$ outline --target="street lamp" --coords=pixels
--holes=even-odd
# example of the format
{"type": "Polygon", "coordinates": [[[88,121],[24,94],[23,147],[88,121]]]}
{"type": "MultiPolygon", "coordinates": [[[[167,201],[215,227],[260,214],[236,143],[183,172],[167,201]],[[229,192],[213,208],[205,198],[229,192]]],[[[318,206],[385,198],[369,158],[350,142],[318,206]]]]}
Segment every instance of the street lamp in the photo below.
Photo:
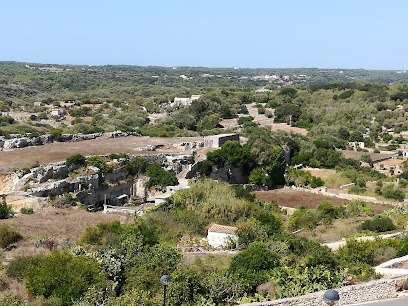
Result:
{"type": "Polygon", "coordinates": [[[326,303],[328,305],[333,305],[338,304],[335,302],[338,302],[340,298],[339,295],[339,294],[336,290],[332,289],[328,289],[330,290],[326,290],[323,295],[323,299],[326,303]]]}
{"type": "Polygon", "coordinates": [[[163,285],[164,286],[164,290],[163,305],[165,306],[166,304],[166,291],[168,283],[171,281],[170,277],[167,275],[163,275],[160,279],[160,281],[163,285]]]}

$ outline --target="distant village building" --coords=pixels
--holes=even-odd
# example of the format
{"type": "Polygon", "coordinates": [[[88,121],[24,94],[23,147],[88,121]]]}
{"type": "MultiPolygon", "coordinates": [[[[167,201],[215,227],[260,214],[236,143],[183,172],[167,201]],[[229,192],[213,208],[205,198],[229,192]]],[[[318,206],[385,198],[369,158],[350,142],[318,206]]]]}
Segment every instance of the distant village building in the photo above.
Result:
{"type": "Polygon", "coordinates": [[[208,230],[207,239],[210,246],[218,248],[225,247],[229,246],[232,242],[234,244],[236,243],[238,239],[238,235],[235,234],[235,233],[237,229],[236,227],[220,225],[213,223],[208,230]]]}
{"type": "Polygon", "coordinates": [[[260,93],[271,92],[271,90],[269,89],[267,89],[263,87],[254,91],[256,92],[254,93],[260,93]]]}
{"type": "Polygon", "coordinates": [[[174,100],[174,105],[182,105],[186,106],[191,105],[191,101],[190,98],[183,98],[175,97],[174,100]]]}
{"type": "Polygon", "coordinates": [[[213,148],[217,148],[215,149],[221,148],[222,145],[227,141],[238,141],[239,143],[239,134],[232,133],[230,134],[223,134],[208,136],[204,137],[204,147],[213,148]]]}
{"type": "Polygon", "coordinates": [[[348,146],[354,150],[356,150],[360,148],[360,149],[364,149],[365,147],[365,143],[363,142],[348,142],[348,146]]]}
{"type": "Polygon", "coordinates": [[[393,175],[391,174],[397,175],[402,173],[403,172],[401,169],[401,164],[406,160],[404,159],[388,159],[374,164],[374,169],[378,171],[387,175],[393,175]]]}
{"type": "Polygon", "coordinates": [[[61,116],[65,114],[65,110],[63,109],[57,108],[59,109],[52,109],[51,111],[51,115],[54,116],[61,116]]]}
{"type": "Polygon", "coordinates": [[[191,101],[192,102],[193,102],[201,97],[201,95],[192,95],[190,99],[191,101]]]}

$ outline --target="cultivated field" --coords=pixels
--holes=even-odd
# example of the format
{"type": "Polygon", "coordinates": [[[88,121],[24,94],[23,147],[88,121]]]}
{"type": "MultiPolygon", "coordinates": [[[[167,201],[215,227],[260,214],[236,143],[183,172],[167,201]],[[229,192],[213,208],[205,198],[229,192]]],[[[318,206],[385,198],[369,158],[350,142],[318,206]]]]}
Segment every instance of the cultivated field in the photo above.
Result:
{"type": "Polygon", "coordinates": [[[163,152],[183,152],[171,145],[184,142],[199,141],[203,139],[199,137],[192,137],[156,138],[128,136],[130,137],[108,138],[100,138],[91,140],[76,142],[54,143],[33,147],[29,147],[12,151],[0,151],[0,173],[4,173],[8,172],[13,168],[18,168],[29,167],[33,165],[37,162],[42,165],[46,165],[53,162],[63,161],[72,154],[79,153],[83,155],[100,155],[124,152],[130,154],[136,155],[155,154],[163,152]],[[148,145],[164,145],[164,147],[155,151],[138,151],[137,148],[145,147],[148,145]]]}
{"type": "Polygon", "coordinates": [[[277,189],[266,191],[258,191],[254,192],[255,196],[267,202],[274,200],[281,206],[296,208],[301,205],[305,205],[309,208],[312,209],[316,208],[319,203],[324,200],[328,200],[332,202],[337,206],[341,206],[345,200],[337,198],[330,197],[318,194],[314,194],[303,191],[287,189],[285,188],[283,189],[277,189]]]}
{"type": "MultiPolygon", "coordinates": [[[[301,205],[305,205],[311,209],[315,209],[321,201],[326,200],[330,201],[336,206],[341,206],[346,200],[334,197],[325,196],[320,194],[315,194],[303,191],[283,188],[284,189],[277,189],[266,191],[258,191],[254,192],[255,196],[267,202],[269,202],[273,200],[277,202],[279,206],[282,206],[296,208],[301,205]]],[[[390,206],[386,205],[375,204],[369,203],[369,204],[373,209],[376,214],[380,214],[384,211],[391,208],[390,206]]]]}

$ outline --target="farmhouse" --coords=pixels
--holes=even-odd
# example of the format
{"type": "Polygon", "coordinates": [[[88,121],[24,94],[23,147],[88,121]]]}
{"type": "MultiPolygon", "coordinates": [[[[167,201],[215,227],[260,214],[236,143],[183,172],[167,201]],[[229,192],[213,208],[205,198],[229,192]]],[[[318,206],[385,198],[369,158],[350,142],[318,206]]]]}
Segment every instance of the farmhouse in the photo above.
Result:
{"type": "Polygon", "coordinates": [[[215,149],[221,148],[222,145],[227,141],[239,141],[239,134],[232,133],[230,134],[223,134],[215,135],[204,137],[204,147],[213,148],[217,148],[215,149]]]}
{"type": "Polygon", "coordinates": [[[401,169],[401,164],[406,160],[400,159],[388,159],[390,160],[385,160],[374,164],[374,169],[378,171],[387,175],[390,175],[395,174],[395,175],[399,174],[403,172],[401,169]]]}
{"type": "Polygon", "coordinates": [[[236,227],[220,225],[214,223],[209,227],[207,236],[208,244],[213,247],[219,248],[220,247],[227,247],[231,242],[233,243],[237,241],[238,237],[235,233],[237,229],[236,227]]]}

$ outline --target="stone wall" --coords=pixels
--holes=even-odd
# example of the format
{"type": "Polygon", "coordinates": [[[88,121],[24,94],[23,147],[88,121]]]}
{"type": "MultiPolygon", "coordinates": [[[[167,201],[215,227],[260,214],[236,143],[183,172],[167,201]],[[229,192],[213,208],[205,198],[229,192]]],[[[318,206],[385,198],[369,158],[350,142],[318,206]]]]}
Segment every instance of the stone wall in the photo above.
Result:
{"type": "MultiPolygon", "coordinates": [[[[387,279],[381,279],[351,286],[347,286],[336,290],[339,292],[340,298],[339,305],[346,305],[366,302],[385,299],[393,298],[397,296],[396,287],[408,279],[408,275],[404,277],[387,279]]],[[[240,304],[243,305],[252,306],[269,305],[292,306],[323,306],[327,305],[323,300],[324,291],[314,293],[297,297],[277,300],[257,303],[240,304]]]]}

